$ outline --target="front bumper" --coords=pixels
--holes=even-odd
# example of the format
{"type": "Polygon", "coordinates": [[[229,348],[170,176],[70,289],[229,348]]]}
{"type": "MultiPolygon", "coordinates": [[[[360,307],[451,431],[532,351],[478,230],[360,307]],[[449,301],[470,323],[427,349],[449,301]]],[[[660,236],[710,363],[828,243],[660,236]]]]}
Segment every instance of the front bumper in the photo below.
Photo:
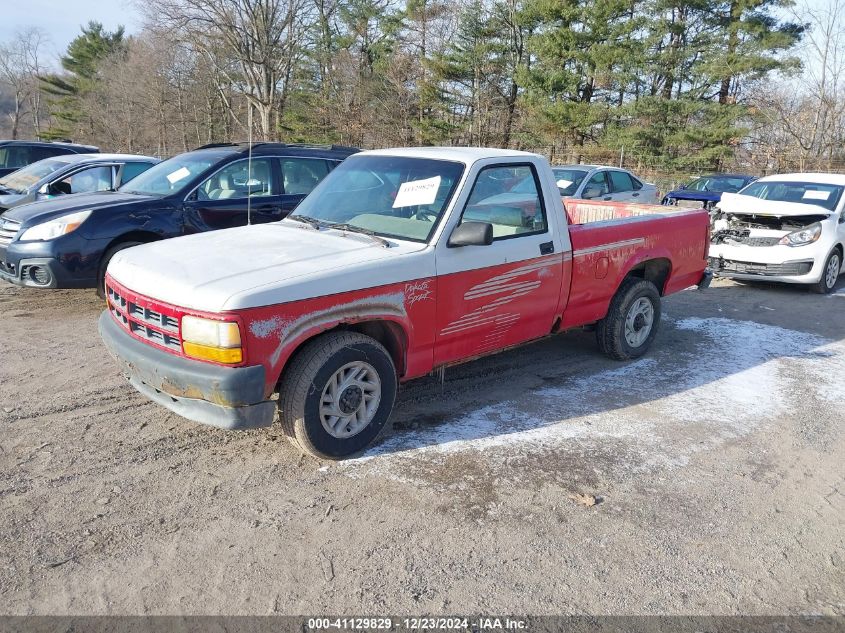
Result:
{"type": "Polygon", "coordinates": [[[263,397],[265,371],[263,366],[241,367],[225,367],[180,357],[139,341],[118,325],[108,311],[104,311],[99,318],[99,331],[106,347],[119,364],[129,383],[145,396],[181,416],[196,422],[226,429],[246,429],[270,426],[275,419],[276,403],[263,397]]]}
{"type": "Polygon", "coordinates": [[[82,255],[78,250],[72,250],[67,254],[63,254],[53,242],[12,242],[4,246],[0,246],[0,279],[19,286],[43,288],[96,288],[96,271],[99,259],[82,255]]]}

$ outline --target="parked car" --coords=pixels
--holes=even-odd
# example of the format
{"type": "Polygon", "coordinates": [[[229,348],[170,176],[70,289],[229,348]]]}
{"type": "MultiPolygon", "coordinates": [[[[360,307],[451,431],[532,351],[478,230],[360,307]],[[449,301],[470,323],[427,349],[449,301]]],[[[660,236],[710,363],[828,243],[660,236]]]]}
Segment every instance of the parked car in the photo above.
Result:
{"type": "Polygon", "coordinates": [[[119,154],[68,154],[38,161],[0,178],[0,213],[17,206],[38,200],[50,199],[62,195],[114,190],[160,161],[156,158],[146,156],[119,154]]]}
{"type": "Polygon", "coordinates": [[[60,142],[52,142],[17,140],[0,140],[0,178],[20,168],[43,159],[61,155],[85,153],[96,153],[100,150],[94,146],[60,142]]]}
{"type": "Polygon", "coordinates": [[[756,179],[754,176],[735,174],[715,174],[697,178],[686,185],[681,185],[678,189],[670,191],[662,200],[662,204],[687,208],[702,208],[710,209],[720,201],[723,193],[736,193],[756,179]]]}
{"type": "Polygon", "coordinates": [[[792,173],[761,178],[735,194],[725,193],[714,213],[710,251],[711,268],[720,276],[744,280],[765,280],[809,285],[819,293],[830,293],[843,269],[845,239],[845,175],[820,173],[792,173]]]}
{"type": "Polygon", "coordinates": [[[661,297],[710,280],[706,268],[709,215],[703,210],[666,213],[666,207],[571,200],[564,205],[548,162],[538,154],[478,148],[415,148],[365,152],[348,158],[283,221],[144,245],[118,253],[109,264],[106,280],[108,308],[98,322],[102,337],[133,386],[149,398],[191,420],[224,428],[247,428],[271,425],[278,407],[284,430],[304,451],[333,460],[362,450],[384,429],[394,403],[397,384],[461,362],[574,327],[595,323],[599,347],[614,359],[631,359],[645,354],[654,339],[661,313],[661,297]],[[580,222],[585,208],[621,212],[605,222],[571,224],[568,217],[580,222]]]}
{"type": "Polygon", "coordinates": [[[627,170],[611,167],[579,164],[579,165],[556,166],[552,168],[561,196],[568,198],[599,199],[606,201],[627,201],[648,204],[656,203],[658,199],[657,188],[652,184],[643,182],[627,170]]]}
{"type": "MultiPolygon", "coordinates": [[[[18,285],[46,288],[77,288],[96,287],[101,292],[106,266],[116,252],[142,243],[194,233],[281,220],[341,161],[358,150],[339,146],[311,146],[275,143],[256,143],[251,148],[246,144],[216,144],[178,155],[154,166],[113,192],[92,193],[35,202],[8,211],[0,217],[0,278],[18,285]]],[[[217,254],[225,258],[225,249],[217,254]]]]}

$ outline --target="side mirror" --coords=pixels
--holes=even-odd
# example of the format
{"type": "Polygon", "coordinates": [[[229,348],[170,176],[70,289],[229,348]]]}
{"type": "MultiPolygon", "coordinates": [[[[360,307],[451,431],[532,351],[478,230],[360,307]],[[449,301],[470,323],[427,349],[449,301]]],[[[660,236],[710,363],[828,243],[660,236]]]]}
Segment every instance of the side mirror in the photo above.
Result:
{"type": "Polygon", "coordinates": [[[679,190],[684,190],[687,188],[686,184],[681,184],[676,188],[679,190]]]}
{"type": "Polygon", "coordinates": [[[462,223],[455,228],[450,237],[447,244],[448,247],[477,246],[484,246],[492,244],[493,240],[493,227],[491,223],[483,222],[473,222],[471,221],[462,223]]]}
{"type": "Polygon", "coordinates": [[[48,191],[46,192],[52,195],[64,195],[71,194],[72,192],[71,184],[65,181],[60,181],[48,186],[48,191]]]}
{"type": "Polygon", "coordinates": [[[44,184],[38,189],[37,193],[45,195],[49,195],[50,193],[50,185],[48,184],[44,184]]]}
{"type": "Polygon", "coordinates": [[[590,199],[599,197],[602,193],[598,187],[587,187],[583,193],[583,199],[590,199]]]}

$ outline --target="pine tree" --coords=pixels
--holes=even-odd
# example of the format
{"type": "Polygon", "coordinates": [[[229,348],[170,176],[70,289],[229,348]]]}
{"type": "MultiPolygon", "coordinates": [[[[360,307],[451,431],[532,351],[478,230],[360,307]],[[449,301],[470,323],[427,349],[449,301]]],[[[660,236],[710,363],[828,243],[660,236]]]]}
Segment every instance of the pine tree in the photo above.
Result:
{"type": "Polygon", "coordinates": [[[124,35],[124,27],[119,27],[113,32],[107,32],[101,23],[91,21],[69,45],[66,53],[60,60],[64,73],[44,76],[40,78],[44,92],[50,96],[48,100],[53,125],[41,135],[47,139],[61,139],[73,137],[78,132],[85,132],[86,124],[85,115],[80,104],[83,95],[94,88],[96,82],[100,80],[100,65],[102,61],[116,54],[125,53],[127,45],[124,35]]]}

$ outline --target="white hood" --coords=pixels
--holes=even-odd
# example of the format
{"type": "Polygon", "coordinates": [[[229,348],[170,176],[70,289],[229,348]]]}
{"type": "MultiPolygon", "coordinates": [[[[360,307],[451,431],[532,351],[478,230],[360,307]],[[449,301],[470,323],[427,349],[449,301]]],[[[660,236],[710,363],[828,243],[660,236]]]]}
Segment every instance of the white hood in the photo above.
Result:
{"type": "Polygon", "coordinates": [[[255,307],[383,285],[433,275],[434,257],[426,245],[391,240],[389,248],[364,235],[330,230],[318,230],[291,222],[278,222],[210,232],[141,245],[120,252],[109,262],[108,273],[124,286],[137,293],[178,306],[202,311],[215,312],[255,307]]]}
{"type": "Polygon", "coordinates": [[[772,201],[735,193],[723,193],[718,206],[720,210],[727,213],[750,214],[773,216],[785,216],[830,215],[830,211],[818,205],[792,202],[772,201]]]}

